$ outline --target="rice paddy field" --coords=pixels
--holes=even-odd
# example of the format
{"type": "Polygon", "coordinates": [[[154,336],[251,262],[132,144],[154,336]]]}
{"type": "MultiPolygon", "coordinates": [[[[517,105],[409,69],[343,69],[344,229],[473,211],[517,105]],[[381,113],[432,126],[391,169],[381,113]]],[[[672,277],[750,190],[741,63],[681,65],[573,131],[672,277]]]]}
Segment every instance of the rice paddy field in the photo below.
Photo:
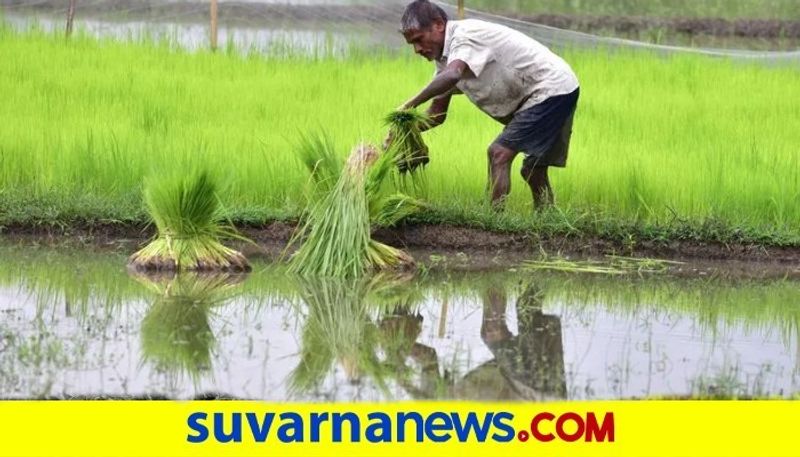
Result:
{"type": "MultiPolygon", "coordinates": [[[[297,218],[303,207],[308,177],[295,152],[302,135],[324,131],[333,139],[342,157],[359,141],[380,142],[385,134],[383,117],[427,82],[431,64],[408,53],[365,53],[355,47],[344,56],[294,51],[290,46],[276,47],[269,53],[182,51],[167,43],[142,40],[127,42],[76,36],[71,40],[34,30],[21,32],[0,28],[0,92],[5,96],[0,108],[0,225],[75,225],[143,222],[142,184],[147,178],[203,165],[224,185],[220,195],[230,218],[238,224],[297,218]]],[[[681,238],[746,241],[778,245],[800,245],[800,89],[800,65],[752,63],[693,55],[661,55],[642,51],[561,49],[581,80],[581,93],[568,168],[551,172],[558,205],[552,210],[534,215],[527,187],[514,171],[509,206],[504,214],[493,213],[486,204],[486,148],[502,128],[462,99],[455,100],[446,124],[424,135],[431,153],[426,198],[434,208],[416,217],[416,221],[443,222],[509,231],[579,232],[608,237],[681,238]]]]}
{"type": "MultiPolygon", "coordinates": [[[[556,205],[535,211],[517,158],[504,211],[493,210],[487,196],[487,148],[503,128],[462,97],[455,97],[444,125],[416,136],[419,117],[395,110],[429,81],[433,65],[413,54],[393,32],[403,2],[347,0],[221,2],[220,48],[208,51],[207,3],[115,0],[78,10],[74,35],[64,38],[62,2],[0,1],[0,76],[0,399],[240,399],[279,402],[379,402],[401,400],[575,401],[633,399],[799,399],[800,385],[800,56],[791,52],[762,53],[756,49],[673,49],[506,20],[552,47],[570,63],[582,83],[567,169],[550,169],[556,205]],[[423,162],[426,150],[430,159],[423,174],[405,180],[394,171],[398,158],[423,162]],[[391,127],[403,146],[377,153],[391,127]]],[[[793,1],[496,1],[467,0],[467,7],[498,13],[663,18],[689,18],[788,22],[800,20],[793,1]]]]}

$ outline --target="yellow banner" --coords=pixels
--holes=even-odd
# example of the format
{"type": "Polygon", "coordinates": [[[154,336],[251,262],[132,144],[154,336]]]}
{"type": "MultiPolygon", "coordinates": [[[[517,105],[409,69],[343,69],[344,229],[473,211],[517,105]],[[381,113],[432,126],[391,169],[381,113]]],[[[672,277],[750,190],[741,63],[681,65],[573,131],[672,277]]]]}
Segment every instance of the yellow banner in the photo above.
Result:
{"type": "Polygon", "coordinates": [[[368,404],[278,404],[254,402],[78,401],[9,401],[0,403],[0,456],[367,456],[568,456],[759,456],[800,456],[800,403],[785,401],[671,401],[564,403],[390,403],[368,404]]]}

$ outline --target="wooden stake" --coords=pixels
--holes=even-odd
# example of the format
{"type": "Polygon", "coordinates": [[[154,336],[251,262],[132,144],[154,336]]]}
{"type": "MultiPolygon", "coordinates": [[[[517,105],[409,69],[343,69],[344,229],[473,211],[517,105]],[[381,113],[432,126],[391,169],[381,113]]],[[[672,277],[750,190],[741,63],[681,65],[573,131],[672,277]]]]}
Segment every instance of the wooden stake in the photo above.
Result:
{"type": "Polygon", "coordinates": [[[441,307],[439,324],[438,331],[438,336],[440,339],[445,337],[448,308],[449,295],[445,295],[443,298],[441,307]]]}
{"type": "Polygon", "coordinates": [[[458,0],[457,4],[458,12],[458,18],[459,20],[463,20],[465,18],[464,5],[465,0],[458,0]]]}
{"type": "Polygon", "coordinates": [[[216,51],[217,47],[218,31],[218,0],[211,0],[210,13],[210,45],[212,51],[216,51]]]}
{"type": "Polygon", "coordinates": [[[69,4],[67,14],[67,18],[65,35],[67,39],[71,36],[73,28],[73,24],[76,2],[78,0],[69,0],[69,4]]]}

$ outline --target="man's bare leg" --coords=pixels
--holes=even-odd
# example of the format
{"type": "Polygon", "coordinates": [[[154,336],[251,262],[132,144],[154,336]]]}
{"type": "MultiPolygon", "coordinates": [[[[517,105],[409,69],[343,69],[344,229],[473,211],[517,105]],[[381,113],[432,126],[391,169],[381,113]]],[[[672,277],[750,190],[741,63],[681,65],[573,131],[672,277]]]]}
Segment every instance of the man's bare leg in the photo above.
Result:
{"type": "Polygon", "coordinates": [[[496,343],[511,338],[512,334],[507,326],[505,313],[507,305],[507,298],[504,290],[493,286],[491,286],[482,293],[483,311],[481,333],[482,340],[488,344],[496,343]]]}
{"type": "Polygon", "coordinates": [[[496,209],[502,209],[506,197],[510,191],[510,175],[511,165],[517,152],[494,142],[488,149],[489,173],[489,179],[492,204],[496,209]]]}
{"type": "Polygon", "coordinates": [[[531,189],[535,207],[535,209],[541,209],[552,205],[554,197],[553,191],[549,181],[548,172],[548,166],[536,167],[525,164],[521,171],[522,176],[529,185],[531,189]]]}

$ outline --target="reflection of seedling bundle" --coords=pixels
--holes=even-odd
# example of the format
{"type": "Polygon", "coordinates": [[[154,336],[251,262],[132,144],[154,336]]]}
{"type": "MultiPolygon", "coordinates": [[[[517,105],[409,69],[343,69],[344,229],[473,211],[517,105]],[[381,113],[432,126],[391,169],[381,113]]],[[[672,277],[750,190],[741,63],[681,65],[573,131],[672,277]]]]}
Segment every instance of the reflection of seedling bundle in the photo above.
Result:
{"type": "Polygon", "coordinates": [[[408,277],[387,278],[381,274],[369,280],[349,281],[330,279],[311,280],[299,278],[298,292],[308,308],[302,335],[301,361],[291,375],[291,386],[297,392],[309,392],[320,385],[335,363],[339,363],[348,381],[354,384],[366,376],[381,390],[387,390],[386,378],[398,376],[397,366],[382,361],[379,353],[381,348],[393,348],[400,344],[388,342],[392,338],[406,335],[389,333],[382,335],[374,320],[382,315],[384,309],[393,309],[396,305],[395,297],[410,299],[410,295],[401,294],[400,289],[414,289],[408,287],[408,277]],[[392,297],[391,304],[382,300],[388,297],[392,297]]]}
{"type": "Polygon", "coordinates": [[[158,231],[156,239],[129,258],[129,265],[138,270],[151,270],[244,271],[250,268],[244,256],[235,250],[226,247],[219,242],[220,237],[230,237],[241,238],[232,228],[221,223],[222,215],[215,184],[207,173],[198,172],[183,176],[177,176],[171,179],[152,179],[146,185],[144,197],[148,212],[158,231]]]}
{"type": "Polygon", "coordinates": [[[384,182],[392,170],[394,161],[392,153],[378,154],[377,149],[369,145],[360,145],[354,148],[343,167],[337,162],[331,143],[322,137],[304,141],[300,151],[302,161],[310,170],[315,187],[311,194],[311,201],[303,223],[290,244],[303,241],[301,246],[291,260],[290,271],[305,276],[340,277],[362,277],[370,268],[381,269],[401,268],[413,265],[413,259],[403,251],[378,242],[371,238],[371,225],[390,226],[420,209],[423,203],[406,195],[389,192],[384,182]]]}
{"type": "Polygon", "coordinates": [[[190,275],[171,278],[136,276],[139,281],[158,294],[158,297],[150,307],[142,322],[141,331],[143,360],[153,363],[157,369],[164,371],[187,373],[194,377],[201,372],[209,369],[211,364],[211,351],[215,338],[209,324],[209,316],[213,307],[230,298],[233,294],[233,290],[244,277],[229,275],[212,275],[204,276],[190,275]]]}
{"type": "Polygon", "coordinates": [[[299,291],[301,297],[307,306],[307,315],[302,335],[301,361],[292,373],[290,382],[294,390],[302,392],[311,390],[322,383],[335,362],[340,363],[349,382],[357,382],[363,373],[367,373],[379,382],[383,378],[380,374],[380,364],[375,353],[376,329],[370,319],[369,307],[366,301],[367,288],[364,281],[316,280],[318,281],[300,280],[299,291]]]}

